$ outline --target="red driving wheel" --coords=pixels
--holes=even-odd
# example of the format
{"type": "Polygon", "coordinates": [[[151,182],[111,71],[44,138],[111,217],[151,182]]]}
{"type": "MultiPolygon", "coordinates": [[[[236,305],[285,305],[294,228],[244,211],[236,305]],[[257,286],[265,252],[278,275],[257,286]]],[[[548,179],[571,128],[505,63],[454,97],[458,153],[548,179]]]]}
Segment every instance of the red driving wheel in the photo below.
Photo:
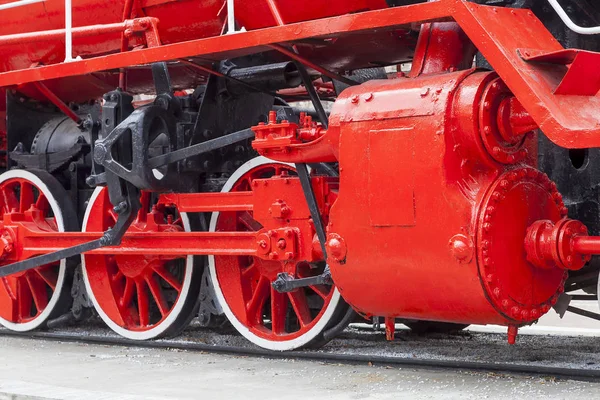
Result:
{"type": "MultiPolygon", "coordinates": [[[[290,265],[286,266],[284,262],[265,260],[257,257],[245,256],[210,256],[209,261],[211,277],[218,298],[228,319],[241,334],[257,345],[273,350],[289,350],[321,342],[323,331],[339,321],[341,315],[347,311],[347,306],[334,286],[318,285],[302,288],[290,293],[279,293],[271,285],[280,272],[290,272],[290,265]]],[[[295,169],[290,165],[278,163],[259,157],[248,162],[235,172],[225,185],[222,191],[252,191],[252,180],[268,178],[284,171],[295,176],[295,169]]],[[[248,231],[257,230],[262,227],[252,216],[251,211],[213,213],[210,226],[210,231],[248,231]]],[[[303,278],[322,274],[324,266],[314,267],[307,263],[297,263],[294,272],[295,278],[303,278]]]]}
{"type": "MultiPolygon", "coordinates": [[[[64,260],[8,276],[0,279],[0,324],[13,331],[30,331],[43,325],[49,320],[68,312],[71,302],[71,291],[72,274],[67,268],[67,260],[64,260]]],[[[16,169],[0,174],[0,209],[3,215],[12,214],[16,217],[36,225],[38,229],[45,231],[73,231],[78,230],[77,218],[67,192],[54,177],[43,171],[28,171],[16,169]]],[[[3,241],[4,251],[10,251],[11,244],[3,241]]],[[[4,264],[9,261],[2,260],[4,264]]]]}
{"type": "MultiPolygon", "coordinates": [[[[187,325],[193,314],[198,296],[201,271],[194,272],[194,256],[169,257],[140,255],[100,255],[91,254],[82,256],[84,278],[89,295],[97,311],[106,324],[117,333],[130,339],[142,340],[177,334],[187,325]]],[[[175,207],[154,204],[151,193],[143,192],[141,198],[142,208],[128,230],[142,232],[175,232],[191,230],[189,218],[185,213],[179,213],[175,207]]],[[[105,188],[98,188],[91,197],[82,226],[84,231],[105,231],[116,223],[117,217],[105,188]]]]}

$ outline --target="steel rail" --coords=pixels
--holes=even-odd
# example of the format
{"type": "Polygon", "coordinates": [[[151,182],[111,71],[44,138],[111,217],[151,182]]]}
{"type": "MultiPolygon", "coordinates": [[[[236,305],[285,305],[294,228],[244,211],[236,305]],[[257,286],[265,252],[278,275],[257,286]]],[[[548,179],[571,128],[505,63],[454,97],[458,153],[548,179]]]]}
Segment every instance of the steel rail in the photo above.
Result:
{"type": "Polygon", "coordinates": [[[290,359],[348,364],[353,365],[365,364],[370,365],[411,367],[426,369],[445,369],[518,374],[520,375],[547,376],[585,381],[600,381],[600,370],[529,365],[521,364],[483,362],[456,360],[444,360],[374,355],[331,353],[320,351],[301,350],[280,352],[251,347],[212,345],[194,341],[184,342],[166,339],[147,341],[139,341],[118,337],[95,335],[79,336],[48,332],[16,332],[0,329],[0,336],[77,343],[158,349],[174,349],[198,352],[272,359],[290,359]]]}

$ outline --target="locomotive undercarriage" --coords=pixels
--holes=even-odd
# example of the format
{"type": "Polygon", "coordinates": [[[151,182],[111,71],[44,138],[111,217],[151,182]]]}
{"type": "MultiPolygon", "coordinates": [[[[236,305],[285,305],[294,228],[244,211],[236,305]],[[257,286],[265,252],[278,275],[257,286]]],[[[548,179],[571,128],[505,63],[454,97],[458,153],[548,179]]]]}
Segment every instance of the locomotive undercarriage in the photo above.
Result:
{"type": "MultiPolygon", "coordinates": [[[[257,344],[277,351],[322,344],[355,319],[354,309],[364,317],[383,316],[391,339],[395,320],[440,322],[439,327],[460,329],[470,323],[495,323],[509,326],[509,342],[514,342],[518,327],[534,323],[553,306],[561,313],[569,309],[567,292],[582,289],[596,297],[599,265],[589,257],[597,252],[599,177],[593,167],[600,154],[594,149],[565,149],[554,144],[538,131],[539,125],[497,74],[471,68],[477,49],[455,22],[441,22],[421,26],[409,78],[384,79],[382,68],[330,79],[297,60],[284,62],[263,55],[242,57],[213,64],[207,83],[185,93],[172,88],[169,63],[155,62],[151,67],[155,89],[151,100],[138,99],[119,89],[105,94],[101,103],[69,105],[75,116],[13,92],[7,94],[7,137],[10,171],[0,178],[5,205],[1,276],[14,280],[13,290],[30,290],[29,299],[15,304],[12,314],[23,325],[2,317],[8,327],[19,330],[85,319],[93,306],[111,329],[134,340],[179,333],[196,314],[204,327],[223,326],[224,315],[240,333],[257,344]],[[431,284],[429,273],[414,279],[404,293],[391,293],[386,281],[403,265],[408,270],[425,263],[449,266],[437,276],[447,287],[431,284]],[[330,115],[326,113],[312,80],[321,77],[335,103],[330,115]],[[390,250],[396,243],[420,253],[411,263],[390,250]],[[309,114],[287,103],[301,99],[312,103],[309,114]],[[422,255],[428,240],[445,251],[434,250],[435,256],[422,255]],[[361,298],[360,291],[375,293],[383,287],[382,298],[361,298]],[[457,214],[448,217],[433,209],[446,206],[457,214]],[[393,168],[400,168],[399,178],[381,178],[393,168]],[[466,284],[474,269],[481,282],[466,284]],[[305,93],[285,95],[303,83],[305,93]],[[443,48],[461,48],[460,54],[444,53],[443,48]],[[443,221],[436,233],[429,232],[436,221],[443,221]],[[364,268],[387,264],[368,274],[364,268]],[[68,312],[71,291],[76,299],[68,312]],[[355,221],[344,216],[356,211],[355,221]],[[381,194],[377,199],[361,192],[381,194]],[[524,286],[536,287],[524,295],[524,286]],[[382,249],[373,254],[363,248],[382,249]],[[363,188],[350,194],[348,187],[363,188]]],[[[593,50],[596,43],[557,33],[562,27],[534,5],[533,10],[562,43],[593,50]]],[[[530,8],[527,2],[503,2],[506,6],[530,8]]]]}
{"type": "MultiPolygon", "coordinates": [[[[256,66],[256,56],[221,63],[220,69],[225,77],[211,76],[207,84],[188,94],[180,93],[176,96],[169,84],[169,72],[166,63],[153,66],[157,94],[152,101],[134,101],[132,96],[119,90],[104,95],[102,104],[72,106],[81,122],[76,122],[54,109],[9,93],[8,98],[8,132],[11,164],[15,170],[45,171],[51,174],[67,191],[53,195],[61,200],[59,208],[68,210],[84,230],[106,231],[105,236],[90,247],[117,243],[110,233],[118,231],[105,222],[89,220],[95,202],[106,205],[118,227],[118,216],[132,209],[133,226],[140,225],[143,213],[156,214],[158,193],[174,191],[178,193],[214,193],[223,190],[240,190],[232,175],[239,174],[266,178],[282,168],[295,176],[295,168],[259,158],[250,143],[255,134],[247,128],[274,112],[278,118],[298,122],[300,115],[316,114],[316,110],[300,112],[275,94],[276,90],[296,87],[299,83],[296,66],[288,62],[256,66]],[[100,152],[111,155],[109,163],[98,162],[100,152]],[[134,128],[118,138],[120,124],[134,128]],[[164,165],[154,165],[158,156],[170,156],[164,165]],[[110,206],[111,186],[115,192],[117,206],[110,206]],[[122,172],[120,178],[113,170],[122,172]],[[108,188],[93,190],[94,186],[108,188]]],[[[129,299],[140,315],[138,321],[114,322],[115,317],[104,310],[108,307],[94,295],[93,281],[79,263],[66,279],[64,290],[68,292],[72,279],[74,302],[71,312],[60,306],[48,317],[44,315],[43,325],[53,326],[85,320],[96,310],[112,329],[131,339],[145,339],[178,333],[197,314],[200,326],[227,329],[222,307],[217,299],[205,256],[189,257],[184,269],[170,266],[153,277],[128,276],[122,293],[124,297],[134,296],[128,286],[135,286],[135,291],[149,290],[150,304],[144,312],[140,298],[129,299]],[[185,293],[174,293],[175,276],[188,286],[185,293]],[[159,281],[165,293],[155,294],[154,280],[159,281]],[[165,316],[176,312],[182,317],[165,322],[165,316]],[[147,280],[148,288],[139,285],[138,279],[147,280]],[[185,297],[183,307],[178,304],[178,297],[185,297]],[[142,313],[147,313],[149,319],[144,322],[142,313]],[[155,328],[143,329],[144,324],[155,328]]],[[[311,294],[301,298],[298,291],[311,290],[307,284],[296,288],[292,297],[297,307],[304,307],[302,325],[309,323],[334,295],[326,325],[310,343],[323,342],[345,327],[354,314],[337,294],[333,294],[330,279],[317,281],[311,294]]],[[[207,231],[213,214],[197,212],[179,222],[185,230],[207,231]]],[[[301,328],[298,315],[284,316],[285,330],[293,333],[301,328]]],[[[327,174],[336,174],[335,165],[312,165],[312,170],[327,174]]],[[[306,276],[323,272],[324,266],[304,264],[306,276]]],[[[259,230],[263,227],[246,212],[245,223],[259,230]]],[[[42,311],[34,301],[29,311],[37,319],[42,311]]],[[[37,262],[45,268],[55,261],[44,259],[37,262]]],[[[94,264],[104,264],[96,257],[89,257],[94,264]]],[[[70,258],[70,268],[77,264],[76,258],[70,258]]],[[[124,261],[119,269],[131,268],[124,261]]],[[[309,98],[291,95],[292,100],[309,98]]],[[[29,319],[29,314],[18,316],[24,320],[29,319]]],[[[43,192],[33,189],[37,197],[43,192]]],[[[52,179],[40,172],[46,181],[52,179]]],[[[175,219],[179,213],[171,209],[175,219]]],[[[69,230],[80,230],[71,225],[69,230]]]]}

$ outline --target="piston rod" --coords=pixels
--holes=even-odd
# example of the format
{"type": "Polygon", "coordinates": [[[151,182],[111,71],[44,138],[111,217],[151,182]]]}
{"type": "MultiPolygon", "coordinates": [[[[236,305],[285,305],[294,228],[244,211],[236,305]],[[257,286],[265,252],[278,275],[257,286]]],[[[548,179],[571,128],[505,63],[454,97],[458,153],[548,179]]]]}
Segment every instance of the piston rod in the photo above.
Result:
{"type": "Polygon", "coordinates": [[[525,241],[525,247],[528,261],[540,268],[546,269],[556,267],[568,270],[578,270],[584,267],[593,255],[600,255],[600,236],[589,236],[587,228],[579,221],[565,218],[555,223],[545,220],[537,221],[529,227],[525,241]]]}

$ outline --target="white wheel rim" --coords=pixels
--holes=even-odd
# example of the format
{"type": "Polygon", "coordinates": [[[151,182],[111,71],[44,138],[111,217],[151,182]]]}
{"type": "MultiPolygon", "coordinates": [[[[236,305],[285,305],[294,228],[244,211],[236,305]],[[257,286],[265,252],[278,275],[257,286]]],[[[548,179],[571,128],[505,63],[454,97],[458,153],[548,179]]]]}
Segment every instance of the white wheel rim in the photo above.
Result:
{"type": "MultiPolygon", "coordinates": [[[[270,350],[281,351],[287,351],[299,348],[307,344],[318,336],[325,328],[330,320],[333,316],[342,296],[336,287],[327,307],[315,325],[306,333],[298,337],[283,341],[271,341],[256,335],[237,318],[225,300],[216,272],[215,258],[211,255],[208,259],[211,281],[215,289],[216,296],[227,318],[240,334],[253,343],[259,346],[270,350]]],[[[253,159],[247,162],[235,171],[222,188],[221,192],[229,192],[240,177],[250,170],[261,165],[278,163],[293,166],[292,164],[283,163],[277,162],[261,156],[253,159]]],[[[209,231],[213,232],[215,231],[219,213],[216,212],[212,214],[209,227],[209,231]]]]}
{"type": "MultiPolygon", "coordinates": [[[[87,272],[85,260],[85,256],[82,253],[81,260],[84,280],[87,292],[96,310],[104,322],[115,332],[122,336],[132,340],[146,340],[158,337],[164,333],[176,321],[183,309],[190,291],[192,279],[194,258],[191,254],[187,256],[185,265],[186,271],[183,279],[181,291],[177,300],[173,306],[168,316],[160,323],[156,326],[147,330],[141,331],[130,330],[122,327],[116,323],[105,313],[94,295],[87,272]]],[[[97,187],[90,198],[85,214],[83,222],[83,230],[85,233],[92,206],[104,188],[97,187]]],[[[191,229],[189,219],[186,213],[179,213],[185,231],[190,233],[191,229]]]]}
{"type": "MultiPolygon", "coordinates": [[[[66,259],[62,259],[59,264],[59,273],[55,289],[44,311],[32,320],[24,323],[16,323],[0,317],[0,324],[9,329],[14,331],[23,332],[33,330],[45,323],[55,307],[60,297],[64,285],[66,270],[66,259]]],[[[5,172],[0,177],[0,184],[12,179],[18,178],[28,180],[34,184],[44,195],[47,199],[55,218],[57,227],[59,232],[64,232],[64,221],[61,210],[56,200],[53,196],[49,188],[34,174],[28,171],[16,169],[5,172]]]]}

